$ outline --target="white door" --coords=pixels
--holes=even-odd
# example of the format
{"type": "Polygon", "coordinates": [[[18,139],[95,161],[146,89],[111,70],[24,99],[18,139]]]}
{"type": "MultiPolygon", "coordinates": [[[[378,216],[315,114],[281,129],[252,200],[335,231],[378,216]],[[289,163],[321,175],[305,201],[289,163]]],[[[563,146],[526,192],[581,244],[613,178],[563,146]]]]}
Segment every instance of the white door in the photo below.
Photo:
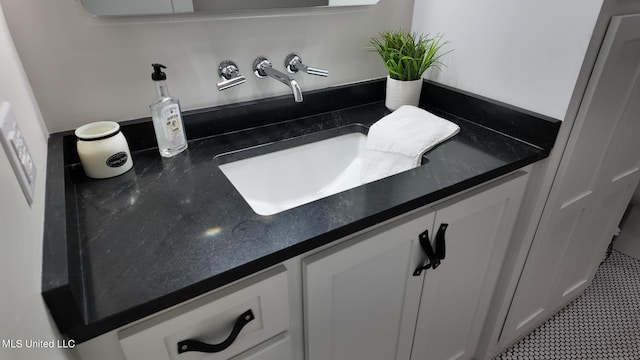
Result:
{"type": "Polygon", "coordinates": [[[499,341],[499,346],[504,347],[521,337],[581,293],[588,286],[630,198],[639,178],[638,163],[640,159],[640,81],[640,15],[614,16],[610,25],[557,174],[549,199],[519,283],[499,341]]]}
{"type": "Polygon", "coordinates": [[[625,94],[618,94],[624,98],[624,106],[615,115],[617,121],[610,122],[616,125],[615,133],[604,160],[597,197],[590,220],[576,249],[567,253],[567,258],[563,261],[562,276],[558,285],[555,301],[561,306],[576,296],[589,284],[606,249],[614,235],[640,178],[640,15],[615,17],[611,25],[615,31],[617,48],[611,51],[619,51],[625,60],[622,64],[616,63],[616,67],[627,66],[628,80],[633,86],[631,90],[625,94]]]}
{"type": "Polygon", "coordinates": [[[412,339],[424,276],[413,276],[414,269],[422,263],[424,257],[419,246],[418,235],[425,230],[432,229],[434,217],[428,208],[423,212],[409,216],[379,230],[373,231],[304,259],[303,269],[305,304],[306,345],[307,360],[409,360],[412,339]]]}
{"type": "Polygon", "coordinates": [[[457,198],[436,208],[435,234],[442,224],[448,224],[445,235],[446,241],[446,257],[438,268],[426,271],[411,360],[441,360],[470,359],[474,357],[481,330],[511,235],[528,177],[522,171],[500,181],[495,187],[488,189],[482,188],[462,198],[457,198]]]}

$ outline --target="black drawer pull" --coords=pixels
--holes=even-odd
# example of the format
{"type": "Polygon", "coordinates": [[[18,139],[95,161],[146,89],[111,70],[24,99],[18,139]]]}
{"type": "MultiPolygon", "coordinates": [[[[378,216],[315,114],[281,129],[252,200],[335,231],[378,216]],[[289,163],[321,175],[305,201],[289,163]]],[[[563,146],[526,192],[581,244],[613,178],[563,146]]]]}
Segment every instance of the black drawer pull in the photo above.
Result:
{"type": "Polygon", "coordinates": [[[197,340],[189,339],[181,341],[177,343],[178,353],[179,354],[186,352],[192,352],[215,353],[220,352],[228,348],[234,342],[245,325],[255,319],[255,317],[251,309],[249,309],[238,317],[230,334],[224,341],[218,344],[208,344],[197,340]]]}

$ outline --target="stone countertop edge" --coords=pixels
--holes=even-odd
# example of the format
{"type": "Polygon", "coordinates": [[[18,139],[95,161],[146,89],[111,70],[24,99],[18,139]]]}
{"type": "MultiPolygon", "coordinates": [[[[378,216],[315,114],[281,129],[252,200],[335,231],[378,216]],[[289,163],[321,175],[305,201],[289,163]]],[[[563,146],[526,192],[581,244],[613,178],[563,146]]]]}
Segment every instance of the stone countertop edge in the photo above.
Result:
{"type": "MultiPolygon", "coordinates": [[[[78,237],[77,209],[71,175],[67,168],[79,162],[74,149],[75,142],[72,131],[52,134],[48,144],[48,155],[43,250],[42,295],[60,332],[80,343],[220,287],[313,249],[498,177],[547,157],[555,141],[561,121],[431,82],[424,81],[420,106],[440,116],[464,120],[527,144],[536,150],[532,155],[448,187],[411,200],[319,235],[220,273],[203,281],[186,285],[175,292],[93,321],[89,321],[82,271],[73,271],[82,268],[81,247],[78,237]]],[[[188,136],[192,140],[226,134],[297,119],[383,101],[385,79],[375,80],[305,93],[305,102],[308,106],[296,106],[288,95],[267,99],[186,112],[184,116],[188,136]]],[[[155,148],[152,125],[149,117],[121,123],[123,132],[129,141],[132,152],[155,148]]]]}

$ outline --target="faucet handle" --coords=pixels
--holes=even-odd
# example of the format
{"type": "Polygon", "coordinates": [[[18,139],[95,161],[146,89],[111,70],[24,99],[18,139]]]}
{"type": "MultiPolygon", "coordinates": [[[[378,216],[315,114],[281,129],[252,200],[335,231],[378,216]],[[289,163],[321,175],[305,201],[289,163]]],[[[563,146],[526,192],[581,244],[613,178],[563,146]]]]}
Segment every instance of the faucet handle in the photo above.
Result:
{"type": "Polygon", "coordinates": [[[319,76],[328,77],[330,71],[323,69],[308,66],[302,63],[302,60],[300,56],[294,53],[291,53],[286,57],[285,62],[285,67],[289,73],[295,73],[301,70],[302,71],[308,74],[313,75],[319,76]]]}
{"type": "Polygon", "coordinates": [[[226,61],[221,62],[218,69],[218,75],[223,81],[217,83],[217,87],[219,91],[225,90],[234,86],[239,85],[246,82],[245,76],[239,74],[239,71],[237,66],[234,62],[229,60],[224,60],[226,61]]]}
{"type": "Polygon", "coordinates": [[[267,75],[265,68],[273,67],[272,66],[272,64],[269,59],[263,56],[258,56],[254,61],[252,67],[254,74],[259,78],[265,78],[267,75]]]}

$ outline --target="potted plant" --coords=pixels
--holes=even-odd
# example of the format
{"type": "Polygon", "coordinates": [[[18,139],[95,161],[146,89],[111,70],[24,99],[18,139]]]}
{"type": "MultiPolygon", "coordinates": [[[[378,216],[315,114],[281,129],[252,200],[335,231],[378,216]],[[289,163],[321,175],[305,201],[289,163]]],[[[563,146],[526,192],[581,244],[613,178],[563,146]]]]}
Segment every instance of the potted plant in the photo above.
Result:
{"type": "Polygon", "coordinates": [[[392,32],[381,32],[378,37],[370,38],[370,51],[378,51],[389,73],[387,78],[385,106],[392,111],[403,105],[418,105],[422,84],[422,75],[428,68],[433,67],[440,69],[440,58],[449,52],[439,53],[442,47],[450,42],[442,40],[442,34],[432,37],[400,30],[392,32]]]}

